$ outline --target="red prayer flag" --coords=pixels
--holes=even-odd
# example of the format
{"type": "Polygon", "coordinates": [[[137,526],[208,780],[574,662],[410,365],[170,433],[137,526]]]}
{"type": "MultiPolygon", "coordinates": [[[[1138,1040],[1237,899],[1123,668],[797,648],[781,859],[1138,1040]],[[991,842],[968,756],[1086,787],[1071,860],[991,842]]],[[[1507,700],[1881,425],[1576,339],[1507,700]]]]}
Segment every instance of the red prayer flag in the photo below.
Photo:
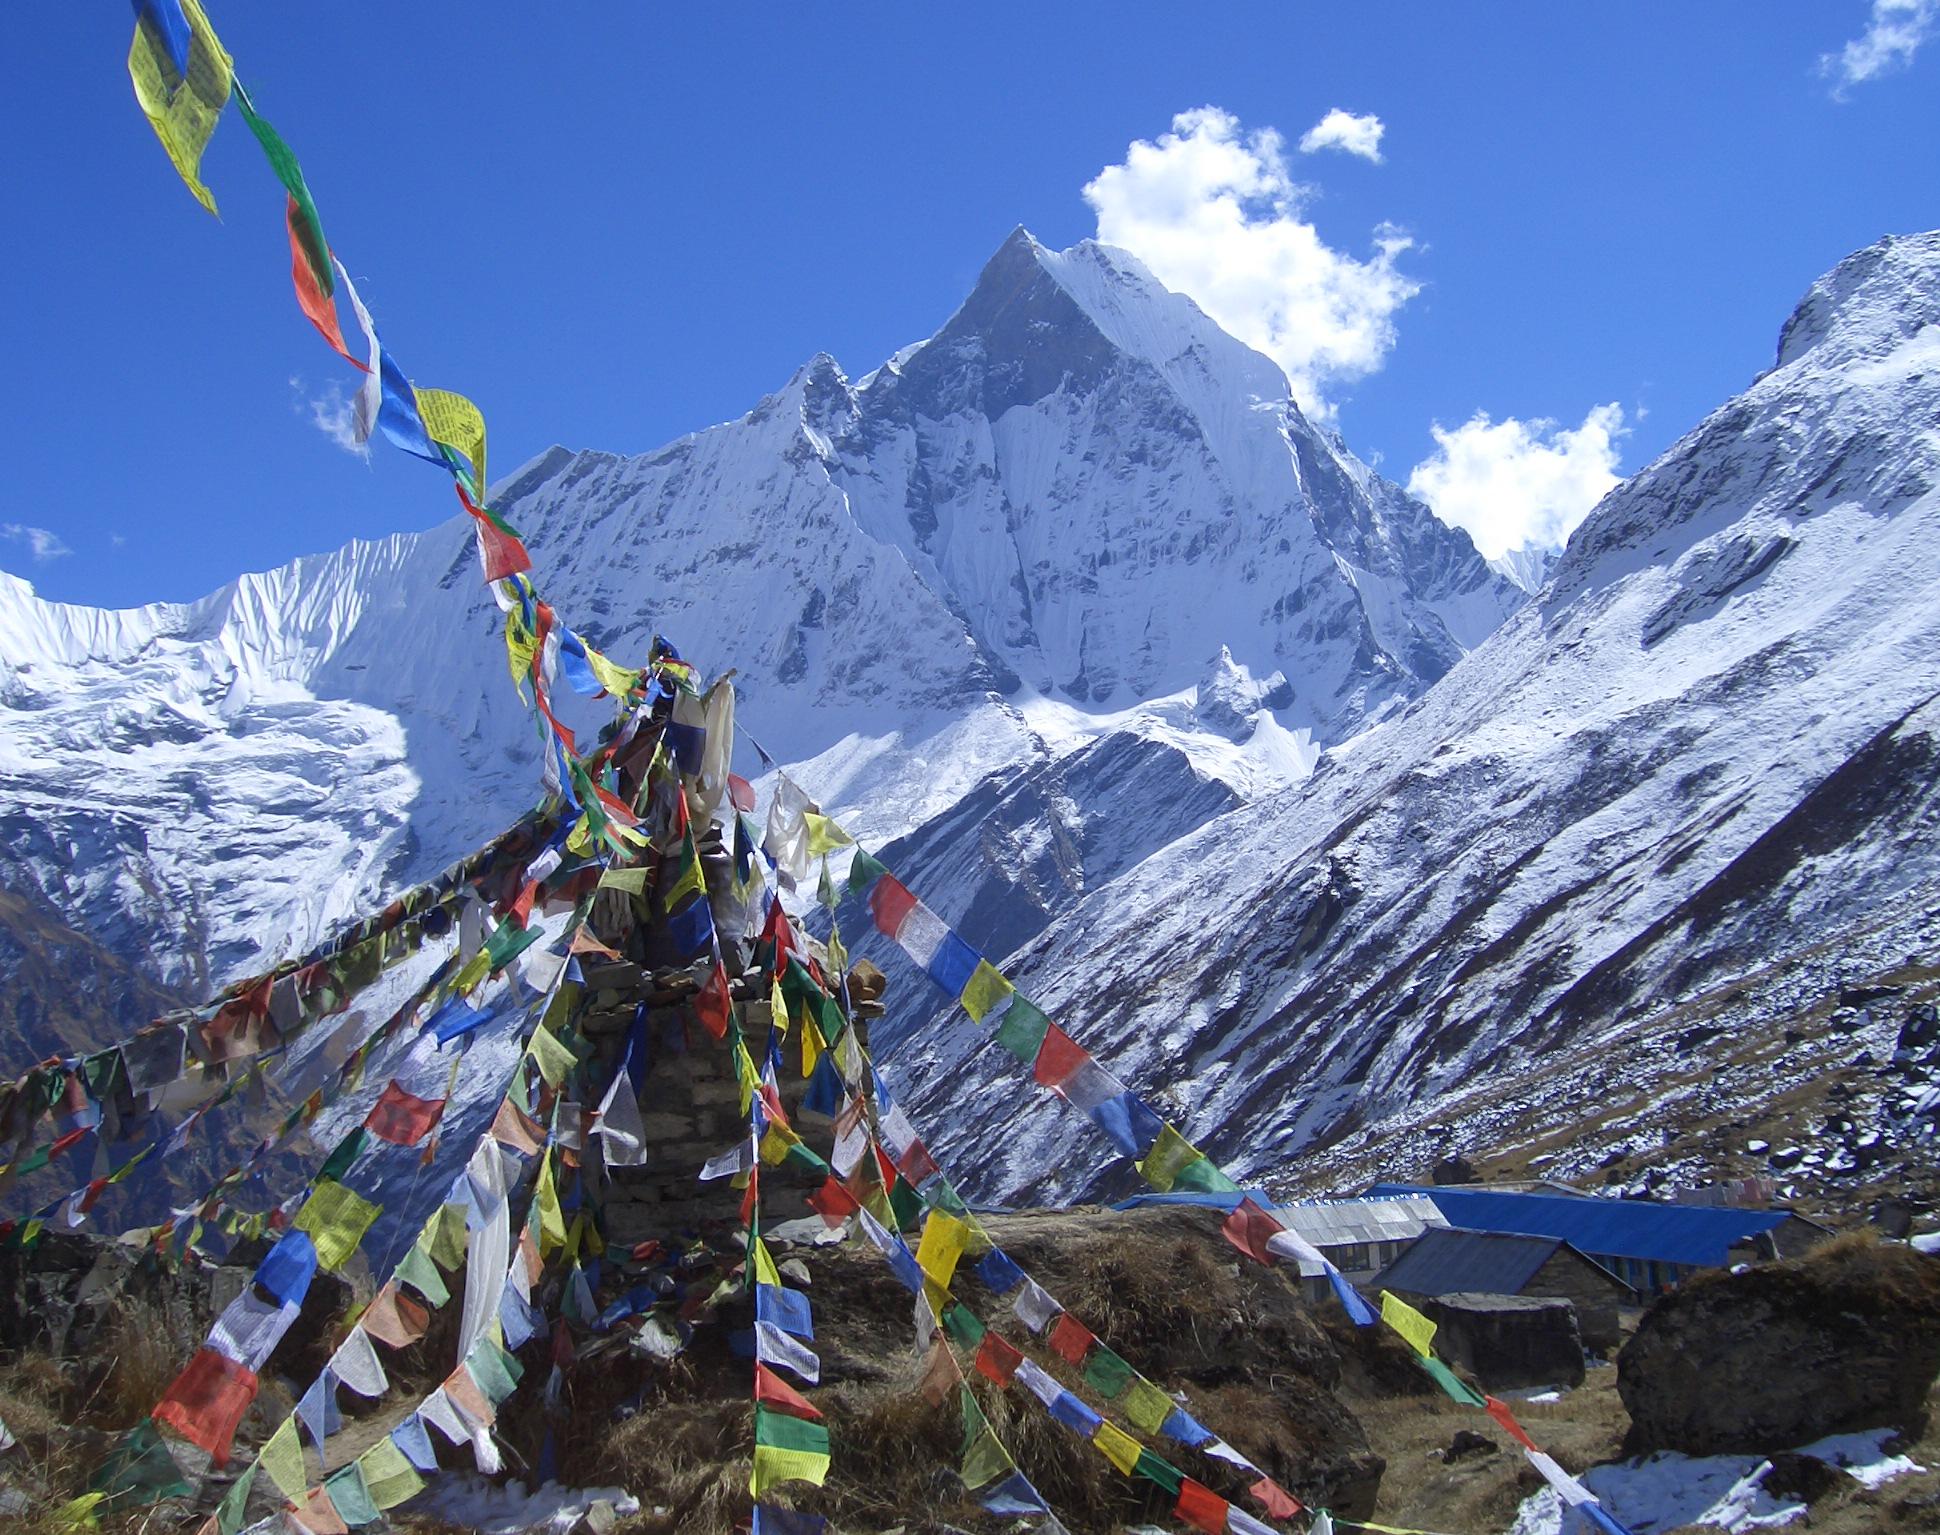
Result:
{"type": "Polygon", "coordinates": [[[544,1144],[545,1134],[538,1122],[524,1112],[511,1098],[502,1100],[489,1132],[494,1141],[528,1155],[536,1155],[544,1144]]]}
{"type": "Polygon", "coordinates": [[[1290,1518],[1302,1511],[1303,1505],[1269,1478],[1263,1477],[1247,1490],[1261,1505],[1270,1517],[1281,1519],[1290,1518]]]}
{"type": "Polygon", "coordinates": [[[831,1228],[839,1226],[846,1217],[860,1208],[860,1204],[839,1179],[831,1175],[821,1187],[807,1197],[807,1203],[818,1212],[831,1228]]]}
{"type": "Polygon", "coordinates": [[[1092,1059],[1088,1053],[1053,1022],[1047,1028],[1033,1068],[1034,1080],[1042,1087],[1056,1088],[1092,1059]]]}
{"type": "Polygon", "coordinates": [[[696,998],[695,1011],[700,1020],[717,1041],[725,1038],[731,1018],[731,997],[727,974],[718,957],[708,980],[696,998]]]}
{"type": "Polygon", "coordinates": [[[1007,1388],[1023,1358],[1021,1352],[1007,1342],[993,1330],[985,1330],[974,1361],[975,1369],[999,1386],[1007,1388]]]}
{"type": "Polygon", "coordinates": [[[892,875],[886,873],[878,879],[869,892],[868,901],[875,924],[884,934],[893,938],[904,917],[917,903],[916,897],[898,880],[892,875]]]}
{"type": "Polygon", "coordinates": [[[755,1367],[755,1399],[757,1403],[794,1417],[816,1420],[820,1420],[824,1415],[804,1397],[766,1366],[758,1362],[755,1367]]]}
{"type": "Polygon", "coordinates": [[[1198,1482],[1186,1476],[1182,1480],[1175,1512],[1178,1518],[1209,1535],[1223,1535],[1227,1524],[1228,1502],[1198,1482]]]}
{"type": "Polygon", "coordinates": [[[289,197],[287,213],[292,259],[292,277],[300,308],[330,346],[361,372],[368,373],[369,367],[346,349],[334,303],[322,290],[305,252],[300,231],[302,220],[300,206],[294,197],[289,197]]]}
{"type": "Polygon", "coordinates": [[[429,1310],[401,1291],[397,1281],[391,1280],[376,1294],[359,1324],[369,1335],[393,1348],[403,1348],[423,1338],[428,1330],[429,1310]]]}
{"type": "Polygon", "coordinates": [[[730,802],[736,810],[745,813],[752,813],[756,807],[756,798],[754,789],[748,781],[738,775],[730,773],[728,777],[728,795],[730,802]]]}
{"type": "Polygon", "coordinates": [[[490,584],[531,568],[531,559],[521,541],[496,526],[466,495],[462,486],[457,486],[458,495],[467,512],[472,516],[484,567],[484,579],[490,584]]]}
{"type": "Polygon", "coordinates": [[[1275,1260],[1266,1246],[1271,1237],[1285,1230],[1283,1223],[1249,1197],[1245,1197],[1222,1224],[1222,1234],[1234,1247],[1261,1264],[1271,1266],[1275,1260]]]}
{"type": "Polygon", "coordinates": [[[228,1462],[233,1435],[258,1391],[258,1375],[205,1345],[195,1355],[170,1386],[151,1414],[157,1422],[168,1424],[189,1441],[207,1451],[218,1469],[228,1462]]]}
{"type": "Polygon", "coordinates": [[[1515,1439],[1529,1450],[1534,1451],[1538,1448],[1523,1429],[1507,1405],[1493,1396],[1486,1396],[1485,1401],[1486,1411],[1515,1439]]]}
{"type": "Polygon", "coordinates": [[[308,1491],[303,1511],[296,1515],[297,1520],[313,1535],[349,1535],[349,1531],[326,1488],[319,1486],[308,1491]]]}
{"type": "Polygon", "coordinates": [[[940,1169],[921,1138],[913,1139],[904,1154],[899,1169],[905,1181],[914,1189],[940,1169]]]}
{"type": "Polygon", "coordinates": [[[367,1115],[365,1126],[378,1138],[400,1146],[414,1146],[425,1137],[438,1122],[444,1110],[446,1100],[421,1098],[404,1090],[394,1078],[386,1087],[367,1115]]]}
{"type": "Polygon", "coordinates": [[[1048,1341],[1052,1349],[1074,1366],[1081,1366],[1095,1338],[1091,1332],[1067,1313],[1061,1313],[1048,1341]]]}

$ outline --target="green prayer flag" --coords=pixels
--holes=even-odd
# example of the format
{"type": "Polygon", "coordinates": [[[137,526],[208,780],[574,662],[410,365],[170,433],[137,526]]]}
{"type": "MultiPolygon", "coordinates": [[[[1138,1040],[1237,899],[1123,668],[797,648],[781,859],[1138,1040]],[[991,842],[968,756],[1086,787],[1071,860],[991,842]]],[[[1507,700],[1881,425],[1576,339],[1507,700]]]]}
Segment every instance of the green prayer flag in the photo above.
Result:
{"type": "Polygon", "coordinates": [[[236,1535],[245,1522],[245,1507],[257,1474],[257,1463],[252,1461],[237,1478],[217,1507],[215,1514],[219,1535],[236,1535]]]}
{"type": "Polygon", "coordinates": [[[854,893],[863,893],[888,871],[886,867],[857,845],[854,853],[847,877],[848,889],[854,893]]]}
{"type": "Polygon", "coordinates": [[[491,1403],[496,1407],[512,1394],[518,1383],[506,1366],[507,1355],[482,1337],[465,1362],[480,1389],[491,1403]]]}
{"type": "Polygon", "coordinates": [[[1049,1018],[1023,995],[1015,995],[1009,1007],[1004,1013],[996,1035],[996,1040],[1025,1066],[1034,1066],[1049,1026],[1049,1018]]]}
{"type": "Polygon", "coordinates": [[[274,173],[298,206],[297,232],[304,258],[320,291],[326,297],[334,296],[334,279],[327,245],[315,205],[295,155],[272,126],[255,112],[249,95],[239,80],[235,82],[235,98],[246,122],[265,154],[274,173]]]}
{"type": "Polygon", "coordinates": [[[361,1466],[353,1461],[324,1479],[323,1486],[336,1510],[346,1524],[355,1527],[373,1523],[382,1516],[371,1496],[361,1466]]]}
{"type": "Polygon", "coordinates": [[[924,1203],[917,1191],[899,1175],[894,1181],[889,1191],[889,1205],[897,1227],[901,1231],[911,1230],[920,1220],[924,1210],[924,1203]]]}
{"type": "Polygon", "coordinates": [[[144,1419],[121,1438],[94,1473],[89,1482],[90,1490],[105,1493],[111,1504],[126,1499],[130,1505],[147,1505],[172,1497],[185,1496],[192,1490],[151,1419],[144,1419]]]}
{"type": "Polygon", "coordinates": [[[395,1276],[399,1281],[410,1284],[433,1308],[443,1306],[450,1298],[450,1293],[437,1266],[421,1247],[413,1246],[396,1267],[395,1276]]]}
{"type": "Polygon", "coordinates": [[[1217,1164],[1202,1155],[1179,1169],[1174,1178],[1173,1189],[1204,1193],[1227,1193],[1240,1192],[1239,1186],[1224,1173],[1217,1164]]]}
{"type": "Polygon", "coordinates": [[[316,1176],[316,1182],[340,1182],[366,1145],[368,1138],[367,1129],[360,1124],[334,1148],[316,1176]]]}
{"type": "Polygon", "coordinates": [[[1101,1342],[1097,1342],[1087,1354],[1082,1372],[1084,1379],[1108,1400],[1115,1400],[1125,1393],[1137,1375],[1131,1366],[1121,1357],[1101,1342]]]}
{"type": "Polygon", "coordinates": [[[828,1429],[820,1423],[773,1411],[757,1405],[755,1409],[755,1441],[757,1445],[803,1453],[822,1455],[830,1454],[828,1429]]]}
{"type": "Polygon", "coordinates": [[[508,920],[501,923],[486,940],[483,950],[490,958],[490,967],[493,972],[500,970],[515,957],[538,942],[545,935],[538,925],[522,928],[514,922],[508,920]]]}
{"type": "Polygon", "coordinates": [[[1169,1494],[1176,1497],[1181,1489],[1184,1474],[1148,1449],[1141,1448],[1132,1474],[1145,1478],[1162,1488],[1169,1494]]]}
{"type": "Polygon", "coordinates": [[[946,1308],[941,1319],[943,1327],[952,1339],[965,1349],[975,1349],[980,1345],[987,1330],[984,1323],[965,1306],[960,1303],[954,1303],[946,1308]]]}
{"type": "Polygon", "coordinates": [[[1417,1362],[1453,1401],[1466,1405],[1479,1408],[1487,1407],[1486,1399],[1458,1377],[1441,1361],[1431,1356],[1417,1356],[1417,1362]]]}

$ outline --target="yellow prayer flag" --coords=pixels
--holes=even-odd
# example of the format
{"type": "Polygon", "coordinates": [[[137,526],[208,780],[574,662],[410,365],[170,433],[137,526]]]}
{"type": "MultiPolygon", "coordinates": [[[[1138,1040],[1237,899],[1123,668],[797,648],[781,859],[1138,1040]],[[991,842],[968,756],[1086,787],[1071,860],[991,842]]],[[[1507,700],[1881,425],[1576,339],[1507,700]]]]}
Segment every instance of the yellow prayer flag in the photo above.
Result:
{"type": "Polygon", "coordinates": [[[585,646],[587,661],[595,676],[608,693],[617,698],[626,698],[637,685],[641,674],[637,669],[631,669],[620,666],[590,646],[585,646]]]}
{"type": "Polygon", "coordinates": [[[598,883],[599,889],[617,889],[635,895],[643,894],[649,870],[644,867],[618,869],[609,867],[602,874],[598,883]]]}
{"type": "Polygon", "coordinates": [[[805,1080],[813,1075],[820,1055],[825,1046],[818,1026],[812,1017],[806,1017],[803,1022],[801,1052],[802,1075],[805,1080]]]}
{"type": "Polygon", "coordinates": [[[791,1149],[801,1143],[800,1137],[787,1127],[776,1121],[769,1124],[760,1142],[759,1151],[761,1161],[770,1166],[779,1166],[785,1161],[791,1149]]]}
{"type": "Polygon", "coordinates": [[[735,1047],[735,1064],[740,1093],[739,1109],[743,1116],[748,1114],[756,1091],[760,1082],[760,1078],[743,1042],[737,1037],[735,1047]]]}
{"type": "Polygon", "coordinates": [[[1001,1012],[1007,1010],[1014,990],[1011,982],[985,960],[980,960],[960,996],[960,1004],[973,1020],[981,1022],[994,1011],[1001,1012]]]}
{"type": "Polygon", "coordinates": [[[482,505],[486,492],[486,429],[484,419],[477,406],[465,396],[440,389],[414,388],[418,408],[428,436],[435,441],[455,449],[470,461],[477,499],[482,505]]]}
{"type": "Polygon", "coordinates": [[[539,1246],[542,1258],[564,1247],[567,1241],[567,1228],[554,1177],[552,1156],[549,1151],[542,1161],[535,1192],[535,1200],[540,1213],[539,1246]]]}
{"type": "Polygon", "coordinates": [[[1135,1429],[1148,1434],[1157,1433],[1175,1405],[1171,1398],[1161,1389],[1140,1375],[1134,1379],[1120,1406],[1135,1429]]]}
{"type": "Polygon", "coordinates": [[[840,847],[853,845],[853,838],[835,822],[827,817],[810,811],[803,814],[803,822],[807,835],[807,851],[810,858],[819,857],[840,847]]]}
{"type": "Polygon", "coordinates": [[[750,1490],[758,1499],[771,1487],[790,1481],[804,1481],[819,1486],[824,1483],[830,1460],[829,1455],[769,1446],[757,1445],[753,1453],[753,1467],[750,1490]]]}
{"type": "Polygon", "coordinates": [[[292,1414],[283,1421],[262,1447],[258,1457],[258,1464],[285,1498],[292,1503],[301,1503],[308,1486],[302,1447],[295,1418],[292,1414]]]}
{"type": "Polygon", "coordinates": [[[1431,1356],[1432,1340],[1437,1330],[1437,1324],[1413,1307],[1384,1289],[1381,1293],[1382,1319],[1424,1358],[1431,1356]]]}
{"type": "Polygon", "coordinates": [[[366,1200],[341,1183],[332,1180],[317,1183],[292,1224],[310,1236],[316,1249],[319,1266],[326,1270],[336,1270],[355,1252],[365,1233],[381,1212],[381,1206],[366,1200]]]}
{"type": "Polygon", "coordinates": [[[1102,1420],[1093,1434],[1092,1442],[1121,1473],[1131,1475],[1142,1451],[1138,1441],[1108,1420],[1102,1420]]]}
{"type": "Polygon", "coordinates": [[[941,1288],[947,1291],[958,1262],[969,1239],[970,1229],[964,1222],[942,1209],[932,1209],[925,1223],[916,1256],[920,1269],[941,1288]]]}
{"type": "Polygon", "coordinates": [[[517,608],[507,609],[505,635],[509,671],[521,698],[525,699],[525,684],[531,673],[530,668],[538,649],[536,638],[525,625],[517,608]]]}
{"type": "Polygon", "coordinates": [[[425,1481],[394,1441],[387,1436],[380,1439],[355,1462],[364,1476],[371,1500],[380,1511],[399,1505],[423,1490],[425,1481]]]}
{"type": "Polygon", "coordinates": [[[146,17],[138,20],[127,64],[136,97],[180,177],[199,201],[212,215],[218,212],[214,196],[199,178],[200,160],[232,91],[233,65],[196,0],[180,0],[191,32],[187,79],[178,74],[163,37],[146,17]]]}
{"type": "Polygon", "coordinates": [[[481,948],[452,978],[451,990],[458,995],[467,995],[488,978],[491,968],[490,955],[481,948]]]}
{"type": "Polygon", "coordinates": [[[704,879],[700,862],[690,842],[683,844],[683,864],[675,881],[664,897],[664,907],[670,911],[690,892],[701,893],[705,891],[704,879]]]}
{"type": "Polygon", "coordinates": [[[771,982],[770,1006],[772,1022],[779,1033],[785,1037],[791,1022],[786,999],[777,976],[771,982]]]}
{"type": "Polygon", "coordinates": [[[575,1054],[544,1027],[534,1031],[528,1049],[547,1085],[556,1088],[562,1083],[577,1061],[575,1054]]]}
{"type": "Polygon", "coordinates": [[[1170,1190],[1179,1172],[1203,1155],[1168,1123],[1163,1127],[1152,1148],[1138,1165],[1140,1173],[1156,1191],[1165,1192],[1170,1190]]]}
{"type": "Polygon", "coordinates": [[[755,1236],[752,1246],[752,1263],[755,1282],[779,1287],[782,1282],[771,1254],[760,1237],[755,1236]]]}

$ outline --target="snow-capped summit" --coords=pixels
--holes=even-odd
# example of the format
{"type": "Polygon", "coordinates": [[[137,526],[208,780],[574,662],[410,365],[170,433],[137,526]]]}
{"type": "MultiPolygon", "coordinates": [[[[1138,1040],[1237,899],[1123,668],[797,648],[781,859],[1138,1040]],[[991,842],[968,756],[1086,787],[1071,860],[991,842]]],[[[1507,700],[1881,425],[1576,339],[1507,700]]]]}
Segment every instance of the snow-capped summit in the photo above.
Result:
{"type": "MultiPolygon", "coordinates": [[[[642,655],[662,632],[707,672],[737,668],[742,721],[865,836],[900,835],[956,804],[994,770],[1043,764],[1115,730],[1162,734],[1168,749],[1246,794],[1299,776],[1319,750],[1414,699],[1523,599],[1470,545],[1300,416],[1274,364],[1228,336],[1125,253],[1088,243],[1057,254],[1019,230],[995,253],[962,306],[937,333],[855,382],[822,354],[744,416],[636,456],[551,449],[496,487],[495,504],[526,534],[543,590],[566,619],[618,659],[642,655]],[[1237,746],[1231,721],[1195,717],[1193,692],[1222,650],[1239,676],[1278,680],[1247,710],[1257,725],[1237,746]]],[[[536,797],[538,743],[506,678],[498,625],[461,517],[428,532],[357,544],[238,581],[199,602],[114,613],[43,602],[21,581],[0,582],[0,771],[8,787],[2,877],[192,992],[310,943],[322,929],[490,837],[536,797]]]]}
{"type": "MultiPolygon", "coordinates": [[[[1016,957],[1011,973],[1106,1065],[1166,1106],[1187,1133],[1240,1172],[1286,1174],[1352,1155],[1357,1175],[1419,1176],[1442,1149],[1478,1150],[1554,1136],[1548,1170],[1580,1177],[1596,1164],[1571,1162],[1571,1124],[1632,1103],[1637,1136],[1736,1111],[1709,1088],[1725,1004],[1764,1015],[1766,991],[1800,966],[1923,963],[1940,941],[1940,612],[1931,577],[1940,560],[1940,232],[1884,241],[1850,258],[1814,286],[1784,331],[1777,364],[1604,500],[1575,534],[1543,591],[1413,704],[1327,752],[1306,781],[1222,815],[1069,904],[1016,957]]],[[[942,1144],[1003,1148],[976,1192],[991,1197],[1096,1189],[1112,1158],[1086,1125],[1001,1089],[1006,1057],[958,1027],[912,1040],[891,1064],[904,1102],[952,1129],[942,1144]]],[[[1787,1063],[1764,1056],[1753,1075],[1783,1090],[1787,1063]]]]}

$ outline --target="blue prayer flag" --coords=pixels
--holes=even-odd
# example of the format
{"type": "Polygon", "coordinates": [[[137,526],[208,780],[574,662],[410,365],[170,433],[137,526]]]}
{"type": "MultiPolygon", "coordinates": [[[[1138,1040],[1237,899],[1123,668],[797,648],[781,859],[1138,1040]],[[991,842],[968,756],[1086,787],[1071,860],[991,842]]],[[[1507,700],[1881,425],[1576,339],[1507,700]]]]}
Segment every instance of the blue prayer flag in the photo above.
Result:
{"type": "Polygon", "coordinates": [[[439,1468],[436,1454],[422,1420],[414,1412],[390,1433],[391,1440],[419,1472],[435,1473],[439,1468]]]}
{"type": "Polygon", "coordinates": [[[977,1496],[985,1510],[996,1516],[1008,1518],[1049,1512],[1048,1506],[1021,1471],[1015,1471],[977,1496]]]}
{"type": "Polygon", "coordinates": [[[1123,1155],[1134,1160],[1142,1159],[1150,1150],[1164,1127],[1164,1121],[1130,1090],[1097,1104],[1090,1112],[1093,1120],[1123,1155]]]}
{"type": "Polygon", "coordinates": [[[1181,1408],[1175,1406],[1168,1413],[1159,1430],[1163,1436],[1191,1447],[1196,1447],[1212,1440],[1215,1436],[1181,1408]]]}
{"type": "Polygon", "coordinates": [[[710,903],[704,893],[694,897],[685,908],[668,916],[665,928],[682,956],[692,956],[710,947],[715,930],[710,903]]]}
{"type": "Polygon", "coordinates": [[[1100,1416],[1080,1399],[1067,1390],[1062,1390],[1048,1406],[1052,1416],[1069,1428],[1078,1432],[1088,1439],[1095,1432],[1102,1420],[1100,1416]]]}
{"type": "Polygon", "coordinates": [[[769,1323],[798,1338],[812,1341],[814,1334],[810,1304],[807,1295],[783,1287],[758,1283],[755,1288],[757,1321],[769,1323]]]}
{"type": "Polygon", "coordinates": [[[978,1275],[987,1288],[996,1294],[1006,1294],[1023,1282],[1026,1276],[1019,1266],[1005,1254],[1001,1248],[993,1248],[977,1265],[978,1275]]]}
{"type": "Polygon", "coordinates": [[[134,0],[134,9],[139,19],[147,19],[161,38],[178,75],[186,80],[189,70],[191,30],[178,0],[134,0]]]}
{"type": "Polygon", "coordinates": [[[946,933],[926,968],[929,978],[951,996],[959,997],[983,957],[952,929],[946,933]]]}
{"type": "Polygon", "coordinates": [[[823,1535],[827,1528],[827,1519],[817,1515],[755,1503],[753,1511],[752,1535],[823,1535]]]}
{"type": "Polygon", "coordinates": [[[280,1305],[302,1302],[318,1267],[318,1255],[311,1238],[306,1231],[293,1229],[285,1233],[259,1264],[253,1282],[280,1305]]]}
{"type": "Polygon", "coordinates": [[[801,1108],[833,1118],[842,1106],[843,1084],[839,1071],[834,1065],[832,1053],[823,1052],[810,1079],[801,1108]]]}

